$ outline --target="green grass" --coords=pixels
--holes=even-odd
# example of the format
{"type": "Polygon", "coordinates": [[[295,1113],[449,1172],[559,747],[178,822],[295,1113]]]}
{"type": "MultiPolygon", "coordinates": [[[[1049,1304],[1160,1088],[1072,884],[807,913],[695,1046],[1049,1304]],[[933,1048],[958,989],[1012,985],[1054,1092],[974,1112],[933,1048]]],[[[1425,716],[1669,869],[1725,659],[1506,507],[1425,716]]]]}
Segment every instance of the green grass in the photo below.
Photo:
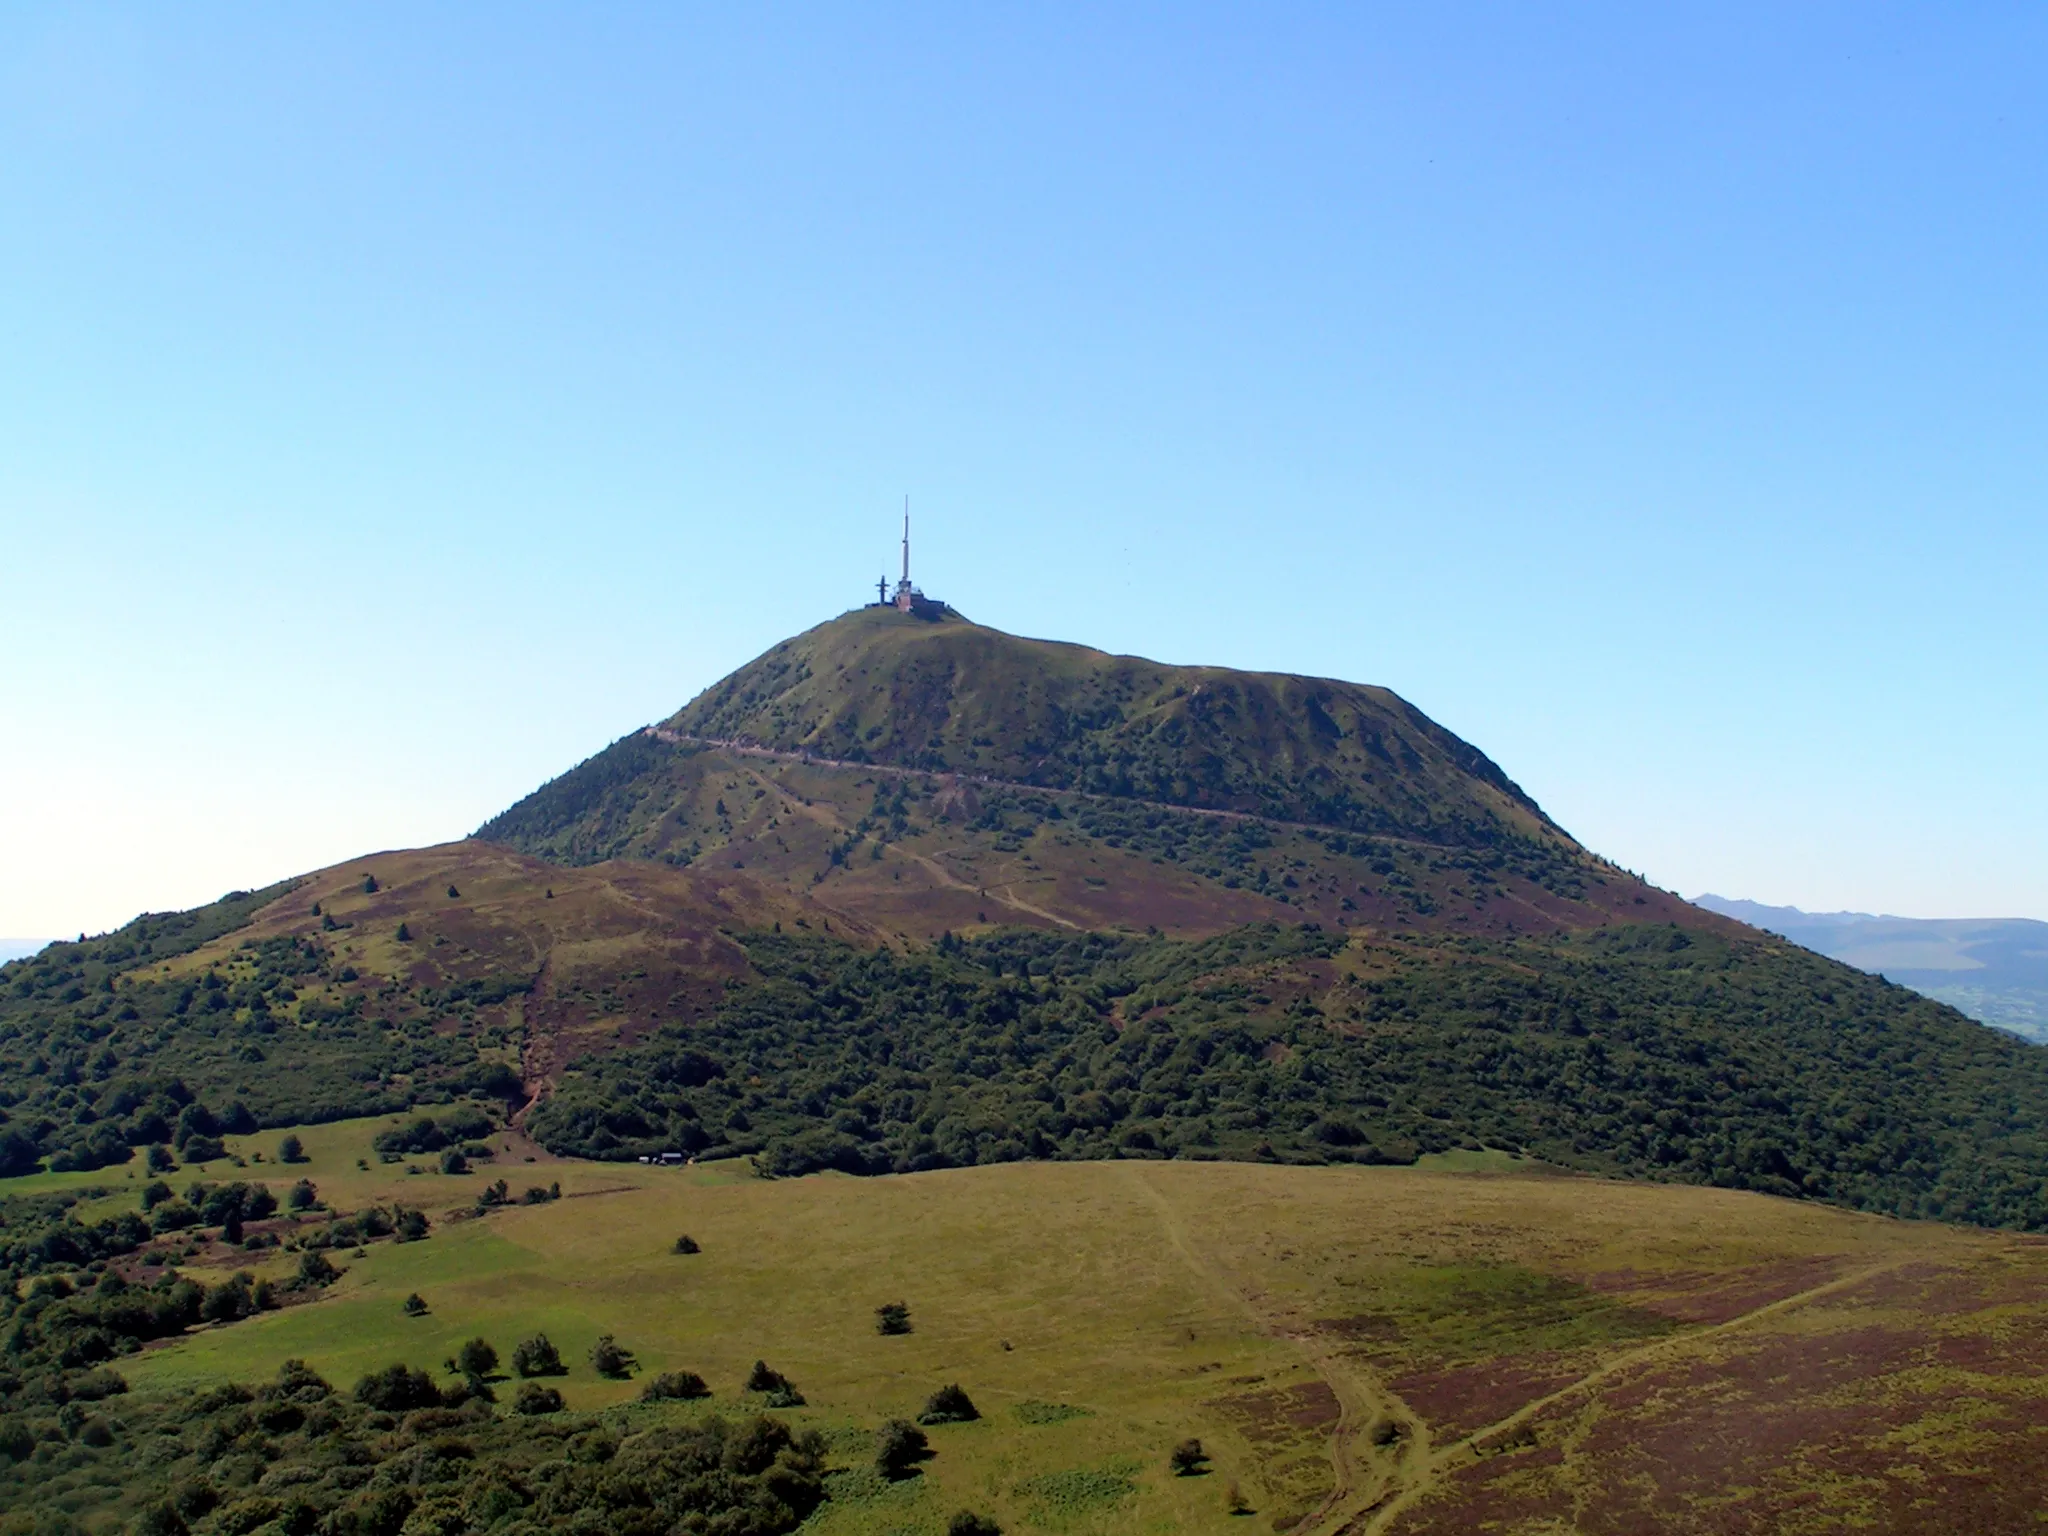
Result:
{"type": "Polygon", "coordinates": [[[940,1531],[956,1508],[986,1510],[1011,1529],[1116,1533],[1243,1529],[1222,1507],[1233,1481],[1261,1511],[1309,1508],[1329,1477],[1319,1429],[1263,1439],[1240,1407],[1314,1385],[1318,1371],[1296,1341],[1368,1321],[1353,1369],[1449,1369],[1474,1360],[1602,1359],[1685,1330],[1648,1305],[1665,1281],[1828,1253],[1845,1265],[1893,1255],[1948,1262],[1985,1239],[1729,1192],[1515,1175],[1181,1163],[1020,1164],[891,1178],[745,1179],[729,1168],[672,1170],[566,1162],[541,1165],[566,1191],[561,1202],[453,1220],[482,1178],[407,1177],[399,1168],[354,1166],[381,1120],[302,1131],[321,1187],[424,1204],[437,1221],[426,1242],[374,1245],[321,1300],[193,1335],[121,1363],[139,1393],[182,1392],[225,1379],[258,1380],[295,1355],[341,1384],[399,1359],[431,1369],[478,1334],[507,1356],[519,1338],[546,1331],[570,1368],[558,1384],[573,1409],[617,1415],[622,1428],[751,1408],[739,1386],[756,1357],[793,1378],[809,1403],[779,1416],[829,1432],[835,1497],[812,1523],[821,1536],[940,1531]],[[931,1430],[935,1454],[913,1478],[887,1483],[867,1469],[872,1429],[887,1416],[913,1416],[932,1389],[955,1380],[968,1388],[984,1419],[931,1430]],[[699,1371],[714,1389],[705,1404],[638,1406],[638,1379],[678,1368],[699,1371]],[[585,1357],[599,1333],[614,1333],[641,1361],[634,1383],[598,1379],[585,1357]],[[1168,1476],[1166,1452],[1192,1434],[1212,1453],[1211,1477],[1168,1476]],[[873,1307],[900,1297],[911,1305],[913,1333],[885,1339],[873,1329],[873,1307]],[[681,1230],[703,1245],[693,1257],[668,1251],[681,1230]],[[432,1310],[408,1319],[400,1303],[417,1290],[432,1310]]]}

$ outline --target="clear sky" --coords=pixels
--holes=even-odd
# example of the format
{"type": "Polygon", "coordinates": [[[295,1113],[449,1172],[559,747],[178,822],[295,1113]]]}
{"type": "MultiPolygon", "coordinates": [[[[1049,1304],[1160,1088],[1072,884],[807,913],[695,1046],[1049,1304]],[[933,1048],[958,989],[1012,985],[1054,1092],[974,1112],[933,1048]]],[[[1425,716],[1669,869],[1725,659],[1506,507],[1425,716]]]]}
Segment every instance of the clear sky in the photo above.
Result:
{"type": "Polygon", "coordinates": [[[434,6],[0,6],[0,936],[94,930],[376,849],[448,839],[781,638],[861,601],[894,558],[899,500],[912,495],[921,583],[981,622],[1169,659],[1338,675],[1388,685],[1483,748],[1586,843],[1666,886],[1818,908],[2048,917],[2048,530],[2048,9],[2020,5],[1104,6],[434,6]]]}

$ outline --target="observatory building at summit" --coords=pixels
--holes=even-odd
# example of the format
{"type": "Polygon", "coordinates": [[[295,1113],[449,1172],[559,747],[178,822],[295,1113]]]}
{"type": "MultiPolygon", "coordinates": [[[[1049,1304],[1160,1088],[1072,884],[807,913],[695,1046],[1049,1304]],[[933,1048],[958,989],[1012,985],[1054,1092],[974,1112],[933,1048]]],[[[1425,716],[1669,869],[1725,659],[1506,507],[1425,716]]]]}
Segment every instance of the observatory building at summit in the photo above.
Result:
{"type": "Polygon", "coordinates": [[[912,581],[910,574],[910,518],[906,507],[903,526],[901,575],[892,596],[885,577],[877,580],[877,603],[871,606],[893,607],[899,611],[920,619],[939,620],[949,612],[948,605],[941,600],[925,596],[912,581]]]}

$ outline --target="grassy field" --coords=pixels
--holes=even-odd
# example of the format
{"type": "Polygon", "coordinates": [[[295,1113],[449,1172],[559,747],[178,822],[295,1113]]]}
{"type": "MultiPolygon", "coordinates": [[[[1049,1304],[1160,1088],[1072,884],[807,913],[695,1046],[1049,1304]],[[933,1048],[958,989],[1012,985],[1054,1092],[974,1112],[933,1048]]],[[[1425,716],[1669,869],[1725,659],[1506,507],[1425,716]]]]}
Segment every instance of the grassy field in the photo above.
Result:
{"type": "MultiPolygon", "coordinates": [[[[895,1178],[758,1181],[735,1166],[665,1169],[550,1160],[515,1142],[474,1175],[411,1174],[368,1153],[377,1120],[304,1129],[309,1175],[337,1207],[398,1199],[435,1217],[427,1242],[372,1245],[321,1300],[193,1335],[123,1364],[138,1392],[265,1376],[294,1355],[341,1383],[398,1359],[433,1369],[474,1334],[500,1349],[545,1330],[572,1367],[560,1384],[572,1408],[647,1417],[744,1409],[741,1380],[756,1357],[793,1378],[809,1401],[791,1416],[829,1432],[841,1465],[819,1532],[936,1531],[962,1505],[994,1512],[1008,1528],[1049,1531],[1747,1529],[2006,1530],[2032,1506],[2048,1413],[2048,1242],[1889,1221],[1753,1195],[1545,1176],[1498,1160],[1422,1169],[1304,1168],[1171,1162],[1027,1163],[895,1178]],[[984,1420],[931,1430],[936,1454],[919,1476],[891,1485],[863,1472],[867,1432],[953,1380],[967,1387],[984,1420]],[[627,1409],[638,1386],[600,1380],[584,1361],[598,1334],[614,1333],[648,1373],[695,1369],[715,1391],[704,1406],[627,1409]],[[561,1201],[469,1217],[477,1189],[501,1175],[513,1188],[559,1181],[561,1201]],[[1206,1476],[1170,1476],[1167,1451],[1192,1434],[1214,1457],[1206,1476]],[[899,1298],[912,1309],[912,1334],[880,1337],[872,1310],[899,1298]],[[400,1304],[415,1291],[431,1311],[409,1319],[400,1304]],[[685,1231],[703,1251],[670,1252],[685,1231]]],[[[241,1155],[274,1151],[276,1133],[233,1143],[241,1155]]]]}

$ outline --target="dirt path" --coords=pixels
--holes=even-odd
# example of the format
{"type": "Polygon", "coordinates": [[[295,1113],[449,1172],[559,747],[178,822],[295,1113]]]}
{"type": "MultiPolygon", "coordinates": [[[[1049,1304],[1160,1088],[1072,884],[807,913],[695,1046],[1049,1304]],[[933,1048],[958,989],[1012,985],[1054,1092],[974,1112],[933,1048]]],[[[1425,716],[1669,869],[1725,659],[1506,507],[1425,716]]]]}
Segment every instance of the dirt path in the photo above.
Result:
{"type": "Polygon", "coordinates": [[[1359,1462],[1357,1447],[1361,1435],[1375,1423],[1388,1419],[1402,1426],[1403,1464],[1425,1462],[1430,1456],[1427,1426],[1376,1375],[1349,1362],[1314,1330],[1288,1326],[1287,1320],[1261,1306],[1254,1292],[1238,1280],[1224,1264],[1195,1247],[1179,1211],[1149,1177],[1142,1162],[1122,1165],[1157,1211],[1168,1240],[1190,1270],[1214,1292],[1247,1317],[1260,1334],[1290,1343],[1330,1388],[1340,1407],[1326,1447],[1332,1470],[1332,1489],[1315,1507],[1286,1529],[1282,1536],[1309,1536],[1320,1531],[1339,1532],[1356,1528],[1357,1521],[1383,1505],[1391,1490],[1388,1474],[1376,1466],[1359,1462]]]}
{"type": "Polygon", "coordinates": [[[1621,1354],[1578,1379],[1433,1452],[1422,1447],[1404,1463],[1388,1499],[1366,1510],[1364,1520],[1339,1528],[1347,1536],[1371,1536],[1389,1529],[1393,1522],[1431,1492],[1446,1475],[1481,1458],[1486,1442],[1508,1436],[1563,1400],[1591,1391],[1624,1372],[1669,1359],[1681,1358],[1721,1336],[1796,1309],[1890,1271],[1909,1261],[1896,1259],[1863,1268],[1770,1303],[1723,1322],[1665,1338],[1621,1354]]]}
{"type": "MultiPolygon", "coordinates": [[[[1341,832],[1358,836],[1352,829],[1325,824],[1288,820],[1259,813],[1196,806],[1036,784],[953,770],[914,769],[891,765],[831,758],[813,753],[770,748],[742,740],[704,737],[648,726],[643,728],[644,735],[669,744],[710,748],[741,755],[806,765],[850,770],[901,779],[942,779],[1116,806],[1132,806],[1235,822],[1253,822],[1272,828],[1315,833],[1341,832]]],[[[1376,841],[1433,850],[1445,845],[1379,832],[1368,834],[1376,841]]]]}

